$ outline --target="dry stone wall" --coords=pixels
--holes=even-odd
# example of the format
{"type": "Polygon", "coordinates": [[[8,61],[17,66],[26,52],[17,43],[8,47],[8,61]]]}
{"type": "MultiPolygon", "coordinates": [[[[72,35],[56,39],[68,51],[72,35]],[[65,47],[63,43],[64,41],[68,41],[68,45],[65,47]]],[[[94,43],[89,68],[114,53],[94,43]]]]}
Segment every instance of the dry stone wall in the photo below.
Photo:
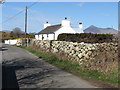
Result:
{"type": "Polygon", "coordinates": [[[118,44],[116,43],[93,43],[95,44],[81,42],[81,43],[74,42],[58,41],[47,41],[37,40],[33,40],[31,44],[32,46],[37,48],[39,51],[39,49],[44,51],[46,52],[50,52],[61,57],[64,57],[71,61],[79,63],[79,64],[85,66],[83,67],[89,68],[96,69],[98,65],[100,67],[105,66],[106,62],[113,62],[117,61],[118,57],[118,48],[117,50],[118,44]]]}

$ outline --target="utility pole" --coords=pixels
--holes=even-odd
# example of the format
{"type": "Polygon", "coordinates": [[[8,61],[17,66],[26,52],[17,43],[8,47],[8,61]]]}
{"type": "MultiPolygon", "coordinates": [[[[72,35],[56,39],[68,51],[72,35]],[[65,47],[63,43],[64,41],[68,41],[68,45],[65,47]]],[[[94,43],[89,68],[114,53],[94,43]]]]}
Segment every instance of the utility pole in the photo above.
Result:
{"type": "Polygon", "coordinates": [[[27,47],[27,11],[28,7],[26,5],[25,16],[25,44],[27,47]]]}

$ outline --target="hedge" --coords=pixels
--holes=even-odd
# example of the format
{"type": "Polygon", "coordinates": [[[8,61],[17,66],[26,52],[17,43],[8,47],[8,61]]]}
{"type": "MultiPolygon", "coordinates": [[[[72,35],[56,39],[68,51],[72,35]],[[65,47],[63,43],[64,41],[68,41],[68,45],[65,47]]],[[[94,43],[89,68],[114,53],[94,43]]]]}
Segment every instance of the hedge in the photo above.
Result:
{"type": "Polygon", "coordinates": [[[66,33],[62,33],[64,34],[59,34],[58,38],[56,39],[59,41],[63,41],[76,42],[80,42],[93,43],[99,43],[108,42],[112,42],[113,38],[114,38],[113,34],[101,34],[87,33],[78,33],[74,34],[66,33]]]}

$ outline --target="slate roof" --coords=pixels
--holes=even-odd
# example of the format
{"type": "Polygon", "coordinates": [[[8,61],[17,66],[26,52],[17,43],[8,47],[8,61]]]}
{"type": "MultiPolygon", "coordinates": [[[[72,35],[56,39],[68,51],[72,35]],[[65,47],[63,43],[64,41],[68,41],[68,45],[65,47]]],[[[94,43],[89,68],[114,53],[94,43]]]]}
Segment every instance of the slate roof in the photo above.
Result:
{"type": "Polygon", "coordinates": [[[49,26],[39,32],[38,34],[51,34],[55,32],[56,31],[61,28],[61,24],[59,24],[55,25],[49,26]]]}

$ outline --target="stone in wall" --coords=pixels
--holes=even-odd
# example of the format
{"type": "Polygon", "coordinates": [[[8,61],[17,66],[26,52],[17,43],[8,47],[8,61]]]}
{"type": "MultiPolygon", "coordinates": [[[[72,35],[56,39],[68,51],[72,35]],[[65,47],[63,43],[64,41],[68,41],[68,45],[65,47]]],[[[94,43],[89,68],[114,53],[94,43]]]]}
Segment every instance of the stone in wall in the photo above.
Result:
{"type": "Polygon", "coordinates": [[[68,58],[68,60],[75,61],[73,62],[77,62],[81,65],[86,65],[87,68],[89,68],[93,66],[104,64],[107,62],[116,61],[117,59],[117,55],[118,51],[117,48],[118,44],[116,43],[95,43],[93,44],[81,42],[81,43],[72,42],[60,41],[49,41],[45,40],[47,41],[37,40],[33,40],[32,42],[33,46],[35,46],[40,48],[48,52],[51,51],[51,53],[55,54],[64,55],[60,57],[63,57],[64,56],[68,58]]]}

